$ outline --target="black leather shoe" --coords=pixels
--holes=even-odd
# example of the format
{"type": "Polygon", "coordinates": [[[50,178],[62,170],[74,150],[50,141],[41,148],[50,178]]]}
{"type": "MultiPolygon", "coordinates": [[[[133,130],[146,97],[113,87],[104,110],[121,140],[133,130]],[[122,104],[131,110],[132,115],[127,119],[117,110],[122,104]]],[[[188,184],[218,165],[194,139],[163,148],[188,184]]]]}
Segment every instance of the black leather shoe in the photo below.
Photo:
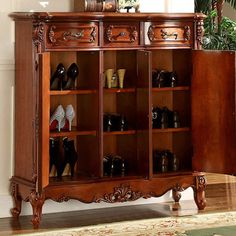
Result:
{"type": "Polygon", "coordinates": [[[75,83],[77,76],[78,78],[79,73],[79,69],[76,63],[72,63],[68,69],[67,72],[67,81],[63,81],[63,90],[70,90],[75,89],[75,83]]]}
{"type": "Polygon", "coordinates": [[[63,81],[65,77],[65,73],[66,71],[64,66],[61,62],[60,64],[58,64],[57,68],[50,80],[50,90],[61,90],[62,88],[62,81],[63,81]]]}

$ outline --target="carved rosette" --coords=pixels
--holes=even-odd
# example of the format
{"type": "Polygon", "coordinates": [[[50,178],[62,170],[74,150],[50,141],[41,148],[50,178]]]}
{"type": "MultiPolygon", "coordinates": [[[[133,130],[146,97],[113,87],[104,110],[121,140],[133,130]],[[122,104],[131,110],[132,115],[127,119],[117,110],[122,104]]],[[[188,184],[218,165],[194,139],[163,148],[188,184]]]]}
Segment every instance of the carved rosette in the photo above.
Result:
{"type": "Polygon", "coordinates": [[[203,20],[198,20],[197,23],[196,36],[196,40],[197,46],[196,44],[197,49],[202,49],[202,45],[204,33],[204,24],[203,20]]]}
{"type": "Polygon", "coordinates": [[[155,38],[154,28],[151,24],[151,26],[149,26],[148,33],[147,32],[149,40],[152,42],[156,39],[155,38]]]}
{"type": "Polygon", "coordinates": [[[113,193],[105,194],[104,195],[104,196],[95,200],[95,202],[100,203],[98,202],[114,203],[121,202],[134,201],[140,198],[149,198],[154,194],[145,194],[139,191],[136,191],[136,192],[131,189],[129,185],[122,184],[118,187],[115,187],[113,193]]]}
{"type": "Polygon", "coordinates": [[[42,44],[44,40],[43,41],[44,35],[44,26],[43,22],[38,22],[40,23],[35,23],[33,26],[33,34],[32,38],[34,46],[36,47],[36,51],[39,53],[41,52],[42,48],[42,44]]]}
{"type": "Polygon", "coordinates": [[[96,31],[96,27],[92,26],[93,27],[85,27],[77,32],[67,31],[62,32],[59,36],[55,34],[56,28],[56,26],[54,25],[50,27],[48,34],[49,41],[54,45],[58,45],[61,43],[71,41],[78,41],[81,43],[85,42],[86,43],[94,43],[96,40],[97,33],[96,31]],[[90,31],[89,37],[85,37],[85,31],[90,31]]]}

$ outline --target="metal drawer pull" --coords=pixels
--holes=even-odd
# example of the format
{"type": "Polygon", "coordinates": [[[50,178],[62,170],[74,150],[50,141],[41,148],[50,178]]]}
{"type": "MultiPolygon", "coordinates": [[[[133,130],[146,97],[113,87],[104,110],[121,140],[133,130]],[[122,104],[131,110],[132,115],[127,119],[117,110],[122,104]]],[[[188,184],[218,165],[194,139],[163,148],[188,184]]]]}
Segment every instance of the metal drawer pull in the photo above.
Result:
{"type": "Polygon", "coordinates": [[[175,38],[176,41],[178,37],[178,33],[177,32],[169,33],[168,32],[163,30],[162,28],[161,30],[161,35],[162,39],[166,40],[167,39],[174,36],[175,38]]]}

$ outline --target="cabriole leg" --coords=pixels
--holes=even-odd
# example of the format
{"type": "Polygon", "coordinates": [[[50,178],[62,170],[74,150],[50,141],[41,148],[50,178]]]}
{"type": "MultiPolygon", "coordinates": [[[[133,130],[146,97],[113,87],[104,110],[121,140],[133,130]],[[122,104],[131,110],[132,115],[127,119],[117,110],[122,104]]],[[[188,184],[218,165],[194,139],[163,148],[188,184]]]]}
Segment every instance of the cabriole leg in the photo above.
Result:
{"type": "Polygon", "coordinates": [[[193,186],[194,194],[194,199],[197,206],[199,210],[203,210],[205,208],[206,204],[205,194],[206,180],[204,176],[196,176],[195,179],[195,186],[193,186]]]}
{"type": "Polygon", "coordinates": [[[23,199],[19,196],[18,189],[18,185],[16,183],[12,182],[11,185],[11,193],[14,203],[14,207],[11,209],[11,213],[13,217],[18,218],[21,212],[22,200],[23,199]]]}
{"type": "Polygon", "coordinates": [[[34,228],[38,228],[41,220],[42,210],[43,205],[45,200],[45,196],[42,192],[41,194],[34,191],[30,195],[29,200],[31,204],[33,212],[33,216],[31,221],[34,227],[34,228]]]}

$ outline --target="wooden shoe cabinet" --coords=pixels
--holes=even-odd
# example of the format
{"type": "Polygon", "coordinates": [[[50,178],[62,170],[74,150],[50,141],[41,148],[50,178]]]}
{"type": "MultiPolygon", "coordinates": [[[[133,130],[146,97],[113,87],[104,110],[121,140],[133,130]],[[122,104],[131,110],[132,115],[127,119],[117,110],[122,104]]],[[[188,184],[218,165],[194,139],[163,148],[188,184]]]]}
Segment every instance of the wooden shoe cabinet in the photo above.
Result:
{"type": "Polygon", "coordinates": [[[206,203],[204,193],[206,182],[203,171],[235,173],[235,54],[231,52],[205,52],[201,50],[204,16],[200,14],[82,13],[14,13],[10,15],[15,21],[16,52],[15,109],[15,166],[14,175],[11,180],[11,190],[15,205],[11,212],[16,218],[21,213],[21,201],[30,201],[33,211],[32,223],[36,228],[40,224],[43,203],[47,198],[59,202],[75,199],[84,202],[105,202],[109,203],[131,201],[141,198],[158,197],[172,189],[174,201],[178,202],[181,196],[180,192],[189,187],[193,188],[195,201],[199,209],[204,209],[206,203]],[[76,150],[78,154],[78,161],[75,167],[75,175],[71,178],[69,170],[60,178],[49,172],[50,151],[49,138],[60,139],[65,137],[74,140],[76,150]],[[79,75],[76,81],[76,90],[50,90],[50,77],[60,62],[67,68],[74,62],[79,66],[79,75]],[[50,131],[49,127],[50,115],[60,104],[65,108],[70,103],[76,112],[71,131],[50,131]],[[180,127],[174,128],[156,129],[152,128],[152,109],[157,106],[179,111],[180,127]],[[169,169],[165,172],[155,171],[158,164],[153,155],[155,150],[169,150],[178,157],[179,167],[175,172],[169,169]],[[152,88],[152,69],[175,71],[178,76],[178,84],[174,87],[152,88]],[[120,175],[104,175],[104,157],[108,155],[116,155],[125,159],[125,172],[120,175]],[[107,132],[104,128],[103,116],[108,113],[125,115],[127,122],[127,129],[107,132]],[[104,73],[108,69],[125,69],[124,88],[107,88],[104,73]]]}

